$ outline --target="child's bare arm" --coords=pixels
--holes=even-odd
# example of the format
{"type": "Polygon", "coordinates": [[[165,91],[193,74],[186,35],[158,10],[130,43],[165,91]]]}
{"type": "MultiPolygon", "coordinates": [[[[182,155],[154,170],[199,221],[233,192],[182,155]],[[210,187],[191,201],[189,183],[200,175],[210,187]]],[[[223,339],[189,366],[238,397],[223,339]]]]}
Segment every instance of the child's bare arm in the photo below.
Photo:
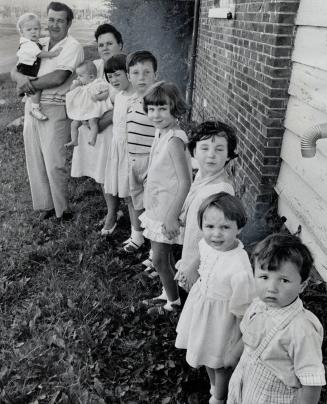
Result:
{"type": "Polygon", "coordinates": [[[318,404],[320,396],[321,390],[321,386],[303,386],[301,390],[301,395],[300,399],[299,404],[318,404]]]}
{"type": "Polygon", "coordinates": [[[176,191],[176,196],[169,210],[167,215],[167,219],[163,224],[163,232],[168,239],[172,239],[178,235],[180,231],[180,224],[178,220],[182,207],[188,192],[191,184],[191,180],[189,174],[189,170],[185,154],[185,146],[182,140],[174,136],[169,142],[168,148],[168,152],[171,156],[171,160],[175,166],[175,169],[179,185],[176,191]]]}
{"type": "Polygon", "coordinates": [[[226,352],[224,360],[224,365],[225,369],[230,367],[235,368],[242,354],[244,347],[243,341],[241,337],[238,342],[235,345],[231,351],[226,352]]]}
{"type": "Polygon", "coordinates": [[[59,48],[53,51],[44,51],[42,50],[38,55],[39,58],[53,58],[59,55],[63,48],[61,47],[59,47],[59,48]]]}

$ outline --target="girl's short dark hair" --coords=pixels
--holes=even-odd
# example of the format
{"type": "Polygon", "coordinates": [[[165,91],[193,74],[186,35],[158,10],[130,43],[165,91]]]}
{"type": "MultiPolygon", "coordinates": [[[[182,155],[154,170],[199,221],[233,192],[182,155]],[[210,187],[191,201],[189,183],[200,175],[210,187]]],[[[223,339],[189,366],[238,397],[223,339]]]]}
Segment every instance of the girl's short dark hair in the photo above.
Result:
{"type": "Polygon", "coordinates": [[[302,282],[308,279],[313,263],[313,258],[310,251],[302,242],[298,237],[285,233],[276,233],[268,236],[257,244],[252,254],[252,261],[259,264],[263,270],[274,271],[278,271],[282,263],[289,261],[293,263],[298,269],[302,282]]]}
{"type": "Polygon", "coordinates": [[[209,139],[215,136],[223,137],[227,140],[228,154],[229,161],[239,156],[235,151],[237,146],[237,138],[234,130],[228,125],[222,122],[218,121],[206,121],[196,126],[191,130],[190,139],[188,145],[191,154],[194,158],[194,152],[197,142],[209,139]]]}
{"type": "Polygon", "coordinates": [[[60,2],[50,2],[48,6],[47,7],[47,13],[48,13],[50,9],[57,12],[64,11],[66,12],[67,20],[68,23],[72,21],[74,17],[74,16],[73,12],[71,8],[65,4],[60,2]]]}
{"type": "Polygon", "coordinates": [[[100,36],[107,33],[111,33],[115,38],[118,44],[121,44],[122,48],[123,46],[123,41],[121,33],[112,25],[108,23],[105,23],[98,26],[95,32],[95,38],[97,42],[99,37],[100,36]]]}
{"type": "Polygon", "coordinates": [[[227,219],[232,221],[236,221],[238,229],[240,229],[244,227],[247,221],[247,215],[242,203],[240,199],[225,192],[221,192],[216,194],[211,195],[204,200],[201,204],[198,211],[198,224],[201,230],[202,229],[203,221],[203,217],[206,210],[211,207],[214,207],[222,211],[227,219]]]}
{"type": "Polygon", "coordinates": [[[149,51],[145,50],[140,50],[142,51],[136,51],[132,53],[128,54],[126,62],[126,69],[129,74],[129,68],[139,63],[143,63],[148,61],[152,63],[153,69],[156,74],[157,70],[157,60],[155,56],[149,51]]]}
{"type": "Polygon", "coordinates": [[[120,54],[116,54],[112,56],[106,61],[104,66],[104,70],[107,80],[108,80],[107,74],[111,74],[119,70],[123,70],[126,74],[126,55],[122,53],[120,54]]]}
{"type": "Polygon", "coordinates": [[[170,82],[161,81],[156,83],[149,88],[145,94],[143,98],[143,107],[145,112],[148,113],[148,106],[151,105],[159,106],[168,104],[170,107],[170,111],[173,116],[177,118],[184,114],[187,110],[187,106],[181,95],[179,90],[175,84],[170,82]]]}

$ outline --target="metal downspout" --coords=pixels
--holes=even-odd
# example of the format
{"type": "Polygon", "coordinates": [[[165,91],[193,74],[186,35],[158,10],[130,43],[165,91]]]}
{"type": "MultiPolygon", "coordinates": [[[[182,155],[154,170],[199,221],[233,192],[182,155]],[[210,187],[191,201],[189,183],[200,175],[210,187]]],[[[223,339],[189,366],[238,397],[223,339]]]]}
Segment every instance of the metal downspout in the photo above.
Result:
{"type": "Polygon", "coordinates": [[[193,95],[194,77],[195,73],[195,66],[197,50],[198,28],[199,24],[199,20],[200,4],[201,0],[195,0],[194,9],[194,14],[192,34],[191,51],[190,66],[189,75],[189,79],[186,90],[186,102],[189,106],[189,110],[187,119],[189,123],[191,119],[193,105],[192,101],[193,95]]]}

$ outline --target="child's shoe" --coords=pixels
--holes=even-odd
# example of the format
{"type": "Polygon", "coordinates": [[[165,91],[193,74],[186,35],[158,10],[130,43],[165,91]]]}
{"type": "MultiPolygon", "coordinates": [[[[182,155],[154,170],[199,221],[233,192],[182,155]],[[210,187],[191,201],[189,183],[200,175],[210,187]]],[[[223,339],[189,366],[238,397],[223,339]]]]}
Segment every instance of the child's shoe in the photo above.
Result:
{"type": "Polygon", "coordinates": [[[130,238],[130,240],[125,244],[123,246],[124,251],[128,253],[131,253],[135,252],[140,249],[143,244],[144,244],[144,240],[143,235],[141,239],[140,237],[138,240],[133,239],[135,238],[130,238]]]}
{"type": "Polygon", "coordinates": [[[151,299],[151,301],[155,301],[160,300],[167,301],[168,299],[166,292],[164,288],[162,288],[162,293],[158,296],[151,299]]]}
{"type": "Polygon", "coordinates": [[[30,115],[37,119],[38,120],[43,121],[48,120],[48,117],[41,112],[40,108],[33,107],[30,112],[30,115]]]}
{"type": "Polygon", "coordinates": [[[171,312],[175,310],[176,310],[176,308],[181,306],[181,301],[179,297],[177,300],[171,301],[167,300],[167,302],[163,307],[166,311],[170,311],[171,312]]]}

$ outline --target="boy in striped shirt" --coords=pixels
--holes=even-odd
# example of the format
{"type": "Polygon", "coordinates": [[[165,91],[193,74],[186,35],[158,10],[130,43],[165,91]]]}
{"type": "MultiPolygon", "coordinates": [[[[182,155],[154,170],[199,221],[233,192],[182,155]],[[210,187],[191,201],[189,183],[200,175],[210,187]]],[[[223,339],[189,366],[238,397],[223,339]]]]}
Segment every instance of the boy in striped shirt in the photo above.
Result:
{"type": "Polygon", "coordinates": [[[142,229],[138,218],[143,211],[143,205],[144,183],[146,178],[149,160],[149,156],[155,133],[155,129],[143,109],[143,97],[145,93],[156,81],[157,65],[157,60],[151,52],[147,51],[138,51],[128,55],[126,62],[128,77],[135,91],[135,95],[130,102],[127,112],[128,153],[129,173],[129,188],[131,197],[129,198],[128,205],[131,224],[131,236],[124,244],[124,250],[127,252],[133,252],[139,249],[144,242],[142,229]]]}

